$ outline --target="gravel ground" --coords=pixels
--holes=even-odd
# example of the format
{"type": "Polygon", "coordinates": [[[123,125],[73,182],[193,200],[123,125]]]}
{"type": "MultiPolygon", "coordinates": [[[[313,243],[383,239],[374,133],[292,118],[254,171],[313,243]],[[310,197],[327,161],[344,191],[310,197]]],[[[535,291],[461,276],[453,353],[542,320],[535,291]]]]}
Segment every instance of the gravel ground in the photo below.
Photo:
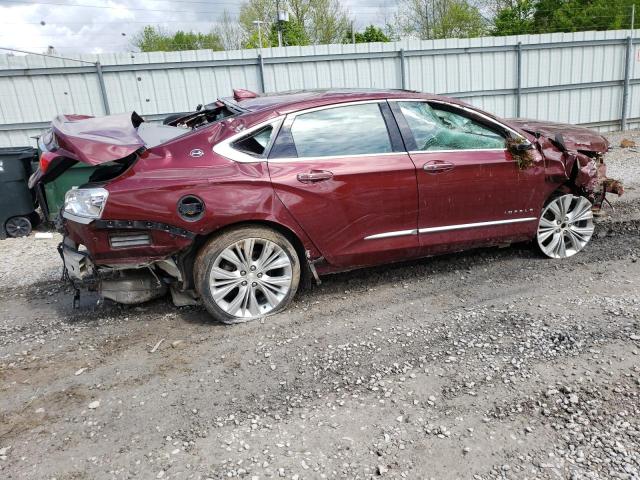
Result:
{"type": "MultiPolygon", "coordinates": [[[[482,250],[325,277],[323,285],[301,293],[289,311],[262,321],[228,327],[212,323],[201,308],[175,308],[165,299],[129,308],[107,303],[97,306],[95,297],[84,294],[80,310],[71,309],[71,294],[62,283],[54,240],[25,239],[0,241],[0,477],[9,479],[186,478],[433,478],[640,479],[640,264],[637,260],[640,246],[640,153],[616,148],[607,158],[610,176],[624,179],[628,193],[614,202],[615,210],[599,221],[596,236],[585,252],[564,261],[543,260],[527,245],[482,250]]],[[[623,135],[640,143],[640,131],[623,135]]],[[[623,137],[613,133],[612,144],[623,137]]]]}

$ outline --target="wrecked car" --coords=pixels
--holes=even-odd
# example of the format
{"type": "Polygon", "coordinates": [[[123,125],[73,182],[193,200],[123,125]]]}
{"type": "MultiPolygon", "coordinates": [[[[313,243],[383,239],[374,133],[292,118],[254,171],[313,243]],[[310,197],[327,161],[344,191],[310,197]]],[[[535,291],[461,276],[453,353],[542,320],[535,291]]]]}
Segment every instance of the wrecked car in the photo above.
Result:
{"type": "Polygon", "coordinates": [[[262,95],[237,89],[232,96],[155,126],[134,113],[95,118],[76,115],[59,115],[40,140],[40,168],[31,179],[31,184],[50,181],[77,162],[97,166],[89,182],[67,193],[62,214],[64,239],[59,248],[67,274],[76,287],[94,288],[104,297],[127,305],[170,294],[176,306],[202,303],[214,318],[227,323],[253,319],[280,312],[291,302],[300,283],[317,281],[324,274],[474,248],[533,241],[544,255],[555,259],[569,257],[586,247],[594,232],[593,215],[602,205],[608,192],[623,193],[620,183],[606,178],[603,158],[609,142],[598,133],[578,127],[518,119],[507,121],[451,98],[399,90],[321,90],[262,95]]]}

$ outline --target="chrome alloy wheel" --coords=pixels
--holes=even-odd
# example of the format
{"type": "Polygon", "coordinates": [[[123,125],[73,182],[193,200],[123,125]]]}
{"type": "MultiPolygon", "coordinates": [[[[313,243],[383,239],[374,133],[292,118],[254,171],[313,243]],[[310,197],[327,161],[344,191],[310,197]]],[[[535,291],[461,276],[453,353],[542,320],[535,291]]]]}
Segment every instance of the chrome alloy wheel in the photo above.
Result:
{"type": "Polygon", "coordinates": [[[291,287],[292,279],[292,261],[284,250],[274,242],[259,238],[246,238],[227,247],[216,257],[210,272],[209,281],[212,298],[220,308],[228,314],[241,319],[248,319],[263,316],[276,309],[287,295],[291,287]]]}
{"type": "Polygon", "coordinates": [[[553,199],[544,209],[539,222],[537,237],[538,244],[545,255],[552,258],[564,258],[572,256],[584,248],[591,238],[594,231],[592,205],[586,198],[568,194],[553,199]]]}

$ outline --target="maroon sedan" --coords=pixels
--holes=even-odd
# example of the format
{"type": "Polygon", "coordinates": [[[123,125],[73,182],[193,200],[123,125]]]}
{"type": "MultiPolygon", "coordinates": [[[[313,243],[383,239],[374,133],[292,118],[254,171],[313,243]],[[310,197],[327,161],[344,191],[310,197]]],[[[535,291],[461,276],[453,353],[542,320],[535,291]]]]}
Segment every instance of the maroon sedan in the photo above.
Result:
{"type": "Polygon", "coordinates": [[[76,162],[97,166],[89,182],[68,192],[62,216],[65,239],[60,248],[67,273],[76,286],[87,285],[98,290],[102,296],[123,303],[138,303],[170,292],[177,306],[202,302],[214,318],[226,322],[258,318],[281,311],[290,303],[302,278],[317,281],[322,274],[472,248],[533,240],[547,257],[564,259],[585,248],[593,233],[593,210],[600,208],[607,192],[622,193],[622,186],[604,176],[603,154],[609,149],[607,140],[595,132],[579,127],[523,120],[503,120],[454,99],[408,91],[337,90],[303,91],[264,96],[236,89],[233,98],[225,98],[191,113],[172,117],[167,125],[148,124],[136,113],[98,118],[74,115],[58,116],[40,142],[40,168],[31,180],[32,184],[51,181],[76,162]]]}

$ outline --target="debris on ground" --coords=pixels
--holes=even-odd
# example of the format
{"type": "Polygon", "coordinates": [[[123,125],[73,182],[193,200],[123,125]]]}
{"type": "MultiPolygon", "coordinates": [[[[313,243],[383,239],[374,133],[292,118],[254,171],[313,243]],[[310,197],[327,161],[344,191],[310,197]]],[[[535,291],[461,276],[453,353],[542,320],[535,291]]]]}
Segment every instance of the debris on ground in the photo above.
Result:
{"type": "MultiPolygon", "coordinates": [[[[83,295],[79,310],[71,308],[72,289],[61,281],[56,239],[13,238],[0,243],[0,479],[86,478],[243,479],[373,478],[575,479],[640,478],[640,245],[640,163],[630,150],[615,149],[607,155],[610,176],[623,180],[627,191],[597,222],[595,238],[582,253],[562,261],[543,260],[529,245],[480,250],[328,276],[320,286],[302,292],[288,311],[259,321],[230,326],[213,323],[203,307],[175,308],[167,298],[134,307],[96,302],[98,296],[83,295]]],[[[640,132],[624,132],[624,136],[640,142],[640,132]]],[[[611,142],[618,145],[623,134],[613,134],[611,142]]]]}

